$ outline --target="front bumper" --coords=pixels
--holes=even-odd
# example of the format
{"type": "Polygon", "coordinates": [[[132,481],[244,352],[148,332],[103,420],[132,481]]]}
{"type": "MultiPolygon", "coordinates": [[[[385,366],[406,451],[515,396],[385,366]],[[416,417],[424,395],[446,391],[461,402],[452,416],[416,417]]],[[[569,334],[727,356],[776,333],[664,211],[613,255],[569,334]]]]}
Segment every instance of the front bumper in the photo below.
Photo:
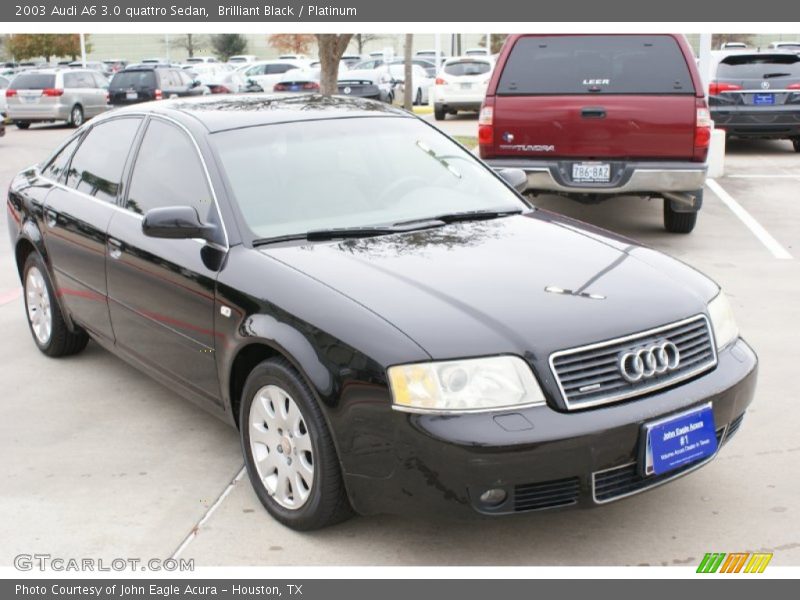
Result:
{"type": "Polygon", "coordinates": [[[495,169],[510,168],[522,169],[528,176],[528,189],[533,190],[568,194],[645,195],[656,194],[664,192],[687,193],[702,189],[705,182],[707,167],[705,163],[677,161],[635,161],[601,160],[596,162],[610,163],[611,179],[608,183],[584,183],[573,181],[571,176],[573,164],[587,161],[565,160],[547,160],[520,158],[489,158],[484,161],[495,169]]]}
{"type": "Polygon", "coordinates": [[[739,137],[772,138],[800,138],[800,105],[775,107],[770,109],[755,109],[751,106],[717,107],[711,107],[711,116],[715,124],[715,128],[725,130],[728,135],[739,137]]]}
{"type": "Polygon", "coordinates": [[[345,474],[348,492],[355,510],[363,514],[424,512],[445,515],[472,514],[499,515],[570,506],[591,507],[656,487],[697,468],[709,461],[695,463],[664,475],[645,478],[638,475],[640,432],[643,424],[711,401],[719,444],[727,443],[741,422],[742,416],[753,398],[757,375],[757,357],[745,342],[741,340],[719,353],[718,367],[694,380],[640,399],[567,414],[544,406],[515,411],[448,416],[393,412],[393,455],[382,453],[384,463],[374,476],[345,474]],[[482,505],[479,498],[486,489],[501,488],[507,492],[507,500],[494,508],[482,505]]]}

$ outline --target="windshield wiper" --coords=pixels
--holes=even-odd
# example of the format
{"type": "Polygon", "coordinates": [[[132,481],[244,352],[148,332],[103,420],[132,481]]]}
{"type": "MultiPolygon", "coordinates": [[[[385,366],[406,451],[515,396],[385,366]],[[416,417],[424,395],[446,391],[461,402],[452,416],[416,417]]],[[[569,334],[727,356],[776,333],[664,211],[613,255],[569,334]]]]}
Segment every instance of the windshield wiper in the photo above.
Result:
{"type": "Polygon", "coordinates": [[[522,209],[504,209],[502,210],[479,210],[440,214],[432,217],[417,220],[400,222],[395,224],[396,226],[401,225],[405,225],[418,222],[437,222],[446,224],[458,222],[469,221],[488,220],[518,214],[523,213],[522,209]]]}
{"type": "Polygon", "coordinates": [[[323,241],[337,239],[374,237],[384,235],[408,232],[442,226],[445,222],[432,219],[426,219],[407,223],[400,223],[388,226],[368,226],[324,229],[310,230],[304,233],[284,235],[265,238],[257,238],[251,242],[255,246],[298,240],[317,241],[323,241]]]}

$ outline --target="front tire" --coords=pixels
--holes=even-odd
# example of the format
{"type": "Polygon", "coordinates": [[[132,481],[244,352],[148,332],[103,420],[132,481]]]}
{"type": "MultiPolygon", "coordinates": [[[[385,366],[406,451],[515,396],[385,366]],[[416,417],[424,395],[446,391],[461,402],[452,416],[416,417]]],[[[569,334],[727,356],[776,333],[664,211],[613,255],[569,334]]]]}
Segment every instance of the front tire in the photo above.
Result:
{"type": "Polygon", "coordinates": [[[76,128],[81,126],[84,122],[84,111],[80,105],[76,105],[71,108],[70,117],[68,122],[71,127],[76,128]]]}
{"type": "Polygon", "coordinates": [[[334,443],[320,409],[309,387],[293,367],[284,358],[266,360],[256,366],[247,378],[243,392],[239,417],[242,446],[247,471],[256,494],[266,509],[276,520],[293,529],[306,531],[326,527],[347,519],[353,514],[345,490],[334,443]]]}
{"type": "Polygon", "coordinates": [[[671,202],[667,199],[663,199],[663,214],[664,226],[667,231],[671,233],[687,234],[693,231],[697,222],[698,211],[690,212],[677,212],[672,209],[671,202]]]}
{"type": "Polygon", "coordinates": [[[88,336],[84,330],[70,331],[58,305],[47,271],[41,257],[33,251],[26,260],[23,271],[24,294],[26,313],[29,325],[34,341],[41,352],[52,357],[61,357],[78,353],[84,349],[88,342],[88,336]]]}
{"type": "Polygon", "coordinates": [[[29,129],[29,128],[31,124],[30,122],[20,121],[16,121],[15,124],[18,129],[25,130],[29,129]]]}

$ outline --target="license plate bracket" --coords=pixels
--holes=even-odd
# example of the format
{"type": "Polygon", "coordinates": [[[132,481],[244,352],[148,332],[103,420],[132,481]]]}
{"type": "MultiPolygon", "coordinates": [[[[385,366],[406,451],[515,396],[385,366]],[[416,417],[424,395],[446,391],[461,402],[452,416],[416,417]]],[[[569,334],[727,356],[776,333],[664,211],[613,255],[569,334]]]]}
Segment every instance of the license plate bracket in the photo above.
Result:
{"type": "Polygon", "coordinates": [[[643,452],[640,462],[640,473],[646,477],[670,472],[681,467],[704,460],[714,455],[717,450],[717,442],[712,405],[708,403],[691,410],[644,424],[642,428],[643,452]]]}
{"type": "Polygon", "coordinates": [[[582,162],[572,164],[572,178],[574,182],[583,183],[610,183],[611,171],[609,163],[591,162],[582,162]]]}

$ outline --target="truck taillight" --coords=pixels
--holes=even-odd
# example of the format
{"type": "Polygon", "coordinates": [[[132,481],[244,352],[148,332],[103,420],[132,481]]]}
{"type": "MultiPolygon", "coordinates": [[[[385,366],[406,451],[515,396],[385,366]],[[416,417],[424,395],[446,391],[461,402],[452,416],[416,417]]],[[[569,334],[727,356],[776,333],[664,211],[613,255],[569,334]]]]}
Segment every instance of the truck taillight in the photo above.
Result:
{"type": "Polygon", "coordinates": [[[154,94],[154,96],[155,100],[159,100],[163,99],[163,93],[161,89],[155,89],[154,94]]]}
{"type": "Polygon", "coordinates": [[[478,121],[478,136],[479,146],[492,145],[494,140],[493,113],[493,107],[484,105],[481,109],[478,121]]]}
{"type": "Polygon", "coordinates": [[[735,91],[743,89],[741,85],[722,82],[712,81],[709,85],[709,96],[715,96],[721,93],[731,91],[735,91]]]}
{"type": "Polygon", "coordinates": [[[707,158],[713,124],[708,107],[704,99],[698,98],[696,105],[696,123],[694,141],[694,160],[700,162],[704,162],[707,158]]]}
{"type": "Polygon", "coordinates": [[[64,90],[56,88],[50,88],[42,90],[42,95],[50,97],[58,97],[64,95],[64,90]]]}

